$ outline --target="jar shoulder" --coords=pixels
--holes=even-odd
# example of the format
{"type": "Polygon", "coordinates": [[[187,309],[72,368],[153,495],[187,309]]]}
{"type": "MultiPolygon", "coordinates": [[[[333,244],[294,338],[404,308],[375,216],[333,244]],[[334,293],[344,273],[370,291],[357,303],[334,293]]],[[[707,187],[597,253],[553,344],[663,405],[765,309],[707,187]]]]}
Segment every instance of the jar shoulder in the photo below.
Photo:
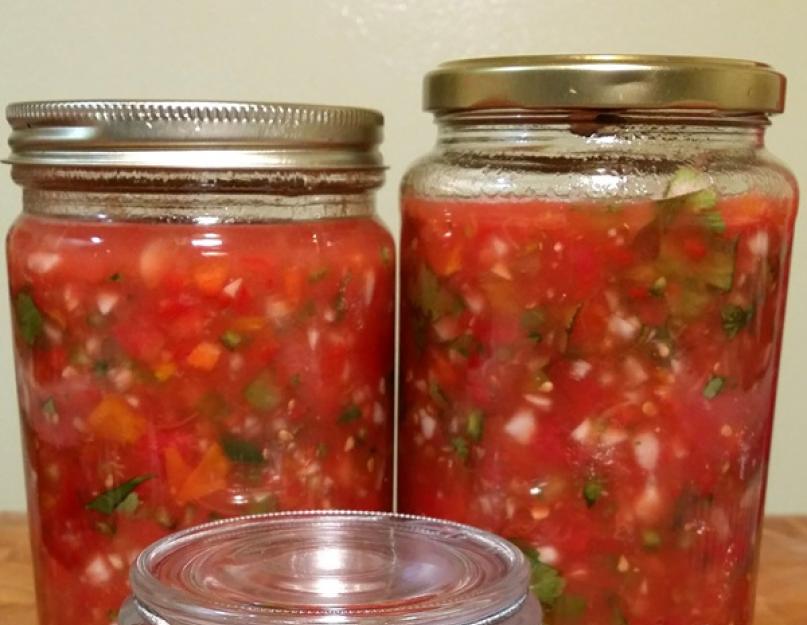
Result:
{"type": "Polygon", "coordinates": [[[726,150],[643,155],[622,151],[597,150],[566,154],[550,154],[539,149],[529,150],[522,147],[512,150],[433,150],[413,163],[402,178],[401,191],[404,196],[464,198],[547,198],[555,200],[581,201],[598,200],[608,201],[657,199],[665,196],[672,181],[684,168],[702,173],[720,194],[726,196],[753,194],[785,199],[798,197],[798,187],[795,177],[786,165],[766,149],[726,150]]]}

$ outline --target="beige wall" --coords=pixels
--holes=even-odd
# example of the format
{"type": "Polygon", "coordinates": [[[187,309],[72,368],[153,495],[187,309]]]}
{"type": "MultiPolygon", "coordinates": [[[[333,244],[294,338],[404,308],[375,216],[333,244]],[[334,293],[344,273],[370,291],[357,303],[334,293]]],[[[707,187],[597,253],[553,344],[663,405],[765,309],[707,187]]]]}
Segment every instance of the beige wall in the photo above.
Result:
{"type": "MultiPolygon", "coordinates": [[[[381,196],[382,215],[393,228],[397,228],[396,185],[406,164],[428,148],[433,138],[431,119],[420,111],[420,78],[441,59],[503,53],[587,52],[591,51],[684,53],[744,57],[768,61],[790,76],[789,113],[777,120],[768,137],[772,150],[792,165],[801,181],[807,181],[807,77],[804,66],[807,62],[807,2],[800,0],[255,0],[155,0],[1,0],[0,5],[0,104],[22,99],[73,98],[192,98],[306,101],[364,105],[383,109],[387,119],[385,155],[390,166],[389,181],[381,196]]],[[[799,391],[807,382],[807,218],[799,223],[769,493],[769,511],[807,513],[807,403],[799,391]]],[[[2,304],[0,316],[0,508],[23,508],[22,472],[8,328],[8,309],[2,304]]],[[[19,206],[19,193],[3,171],[0,175],[0,229],[6,230],[19,206]]]]}

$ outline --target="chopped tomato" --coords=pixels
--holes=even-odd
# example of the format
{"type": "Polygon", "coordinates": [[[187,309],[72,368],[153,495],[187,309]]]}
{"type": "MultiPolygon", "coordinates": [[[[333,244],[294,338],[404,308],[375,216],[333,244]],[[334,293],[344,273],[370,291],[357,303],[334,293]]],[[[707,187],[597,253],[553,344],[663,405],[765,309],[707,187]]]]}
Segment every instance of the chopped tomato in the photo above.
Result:
{"type": "Polygon", "coordinates": [[[303,508],[389,509],[391,505],[392,441],[392,362],[395,277],[391,238],[375,221],[355,218],[263,224],[207,226],[155,223],[98,223],[23,216],[9,236],[10,275],[31,501],[30,511],[41,620],[48,625],[109,625],[127,593],[129,563],[144,546],[169,532],[222,516],[303,508]]]}
{"type": "Polygon", "coordinates": [[[685,202],[564,203],[547,201],[479,202],[403,197],[399,507],[403,512],[436,515],[481,526],[519,541],[536,563],[532,579],[550,625],[667,625],[750,625],[757,538],[770,433],[794,204],[750,195],[689,209],[685,202]]]}

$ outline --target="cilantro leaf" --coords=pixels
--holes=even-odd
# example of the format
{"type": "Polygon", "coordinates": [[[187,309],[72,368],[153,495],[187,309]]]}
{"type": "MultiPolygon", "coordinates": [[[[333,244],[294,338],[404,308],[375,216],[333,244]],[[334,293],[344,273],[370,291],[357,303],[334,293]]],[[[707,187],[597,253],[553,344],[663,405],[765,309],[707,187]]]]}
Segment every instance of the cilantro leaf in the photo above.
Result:
{"type": "Polygon", "coordinates": [[[32,346],[43,333],[44,320],[42,315],[32,298],[28,293],[22,292],[16,296],[15,303],[15,309],[17,325],[21,336],[27,345],[32,346]]]}
{"type": "Polygon", "coordinates": [[[470,452],[468,444],[466,440],[462,437],[454,437],[451,442],[452,447],[457,456],[464,461],[467,461],[470,452]]]}
{"type": "MultiPolygon", "coordinates": [[[[85,508],[109,515],[116,511],[135,490],[139,485],[151,479],[152,475],[149,474],[133,478],[116,487],[106,491],[100,494],[85,505],[85,508]]],[[[127,509],[130,505],[131,504],[127,504],[127,509]]]]}
{"type": "Polygon", "coordinates": [[[353,422],[357,420],[362,416],[362,412],[360,408],[355,404],[351,404],[344,408],[338,417],[338,422],[341,424],[347,424],[353,422]]]}
{"type": "Polygon", "coordinates": [[[746,309],[736,305],[726,305],[721,312],[721,318],[723,330],[728,338],[734,338],[750,321],[753,316],[753,309],[746,309]]]}
{"type": "Polygon", "coordinates": [[[556,568],[540,561],[539,552],[534,548],[519,541],[513,541],[521,549],[531,566],[530,589],[545,608],[551,608],[563,593],[566,584],[565,580],[556,568]]]}
{"type": "Polygon", "coordinates": [[[265,461],[261,450],[258,446],[251,442],[237,437],[231,434],[225,434],[220,439],[220,444],[223,451],[227,457],[235,462],[243,464],[263,464],[265,461]]]}

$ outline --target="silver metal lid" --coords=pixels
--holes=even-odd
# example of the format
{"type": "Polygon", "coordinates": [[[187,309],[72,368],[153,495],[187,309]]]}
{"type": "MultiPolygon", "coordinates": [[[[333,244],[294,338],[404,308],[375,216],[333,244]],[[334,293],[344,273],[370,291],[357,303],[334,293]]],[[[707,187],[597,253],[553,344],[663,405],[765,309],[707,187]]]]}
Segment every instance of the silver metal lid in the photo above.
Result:
{"type": "Polygon", "coordinates": [[[388,625],[394,622],[414,625],[512,625],[514,615],[530,616],[518,622],[540,625],[537,604],[529,598],[529,571],[524,557],[515,546],[492,534],[456,523],[406,515],[335,511],[281,513],[224,520],[192,528],[160,540],[142,552],[131,571],[133,598],[120,613],[120,625],[140,623],[191,623],[210,625],[330,625],[388,625]]]}
{"type": "Polygon", "coordinates": [[[378,147],[382,139],[383,117],[379,112],[367,109],[303,104],[195,101],[109,101],[53,101],[13,103],[7,107],[6,116],[12,130],[9,142],[12,155],[5,161],[12,164],[56,166],[164,168],[176,169],[283,169],[338,170],[377,169],[384,165],[378,147]]]}

